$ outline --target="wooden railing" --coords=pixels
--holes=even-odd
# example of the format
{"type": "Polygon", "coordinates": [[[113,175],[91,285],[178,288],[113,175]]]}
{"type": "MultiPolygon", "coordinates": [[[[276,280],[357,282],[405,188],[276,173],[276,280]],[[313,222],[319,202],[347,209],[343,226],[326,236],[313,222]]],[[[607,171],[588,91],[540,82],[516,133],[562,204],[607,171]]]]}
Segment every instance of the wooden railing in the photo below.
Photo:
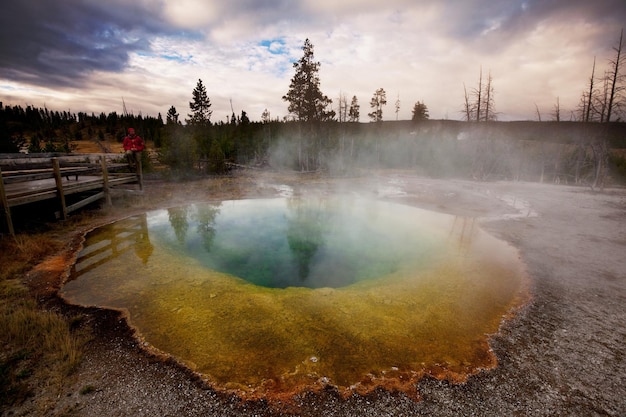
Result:
{"type": "Polygon", "coordinates": [[[15,234],[11,213],[13,207],[45,200],[55,200],[59,203],[52,206],[57,218],[66,219],[69,213],[101,199],[105,199],[107,205],[111,205],[111,188],[121,184],[136,183],[143,189],[143,180],[141,162],[137,163],[136,172],[118,172],[129,168],[127,163],[115,163],[113,158],[120,158],[119,154],[91,154],[87,155],[46,155],[26,156],[20,155],[0,155],[0,203],[3,209],[8,230],[11,235],[15,234]],[[77,195],[82,193],[88,196],[81,195],[77,201],[70,205],[66,205],[66,196],[77,195]]]}

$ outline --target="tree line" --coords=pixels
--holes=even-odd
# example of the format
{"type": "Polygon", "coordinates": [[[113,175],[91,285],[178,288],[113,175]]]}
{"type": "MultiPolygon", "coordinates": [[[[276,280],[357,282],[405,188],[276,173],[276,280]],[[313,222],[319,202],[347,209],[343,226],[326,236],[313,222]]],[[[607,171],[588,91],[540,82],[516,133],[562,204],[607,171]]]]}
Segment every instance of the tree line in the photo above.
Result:
{"type": "Polygon", "coordinates": [[[102,142],[103,152],[107,152],[104,141],[106,134],[118,141],[122,142],[127,127],[135,127],[140,130],[144,138],[159,145],[163,122],[160,115],[156,117],[129,114],[119,115],[115,111],[108,114],[102,112],[98,115],[82,112],[74,113],[67,111],[51,111],[46,108],[36,108],[32,106],[4,106],[0,101],[0,153],[8,153],[27,152],[32,153],[71,152],[75,150],[74,141],[93,139],[102,142]]]}
{"type": "MultiPolygon", "coordinates": [[[[205,171],[215,173],[225,172],[229,163],[252,166],[270,165],[302,171],[311,171],[323,169],[346,169],[354,163],[380,166],[394,164],[406,159],[407,151],[398,148],[398,143],[413,143],[430,125],[427,105],[420,101],[414,103],[412,121],[396,121],[400,103],[399,96],[395,102],[396,122],[383,122],[383,109],[387,102],[387,94],[383,87],[376,89],[370,101],[369,124],[360,123],[361,107],[355,95],[349,103],[346,93],[340,93],[337,107],[332,107],[333,99],[322,93],[319,75],[320,63],[315,60],[312,42],[304,41],[302,58],[293,64],[294,73],[287,92],[282,98],[287,104],[290,116],[282,120],[272,119],[268,111],[264,111],[259,122],[252,122],[246,112],[232,113],[226,121],[212,122],[211,101],[201,78],[192,92],[188,115],[182,117],[173,105],[167,110],[166,119],[123,113],[96,114],[56,112],[30,107],[0,107],[0,152],[14,152],[27,150],[31,152],[72,152],[72,140],[94,139],[106,146],[105,135],[121,142],[128,127],[134,127],[143,138],[153,142],[162,162],[179,172],[205,171]],[[392,158],[391,149],[404,155],[392,158]]],[[[602,89],[597,89],[593,72],[588,92],[584,97],[583,122],[612,122],[621,111],[624,91],[622,41],[614,48],[616,55],[602,89]]],[[[496,122],[494,79],[490,71],[484,76],[481,67],[477,86],[469,91],[464,87],[463,115],[467,122],[496,122]]],[[[577,140],[579,168],[591,153],[598,179],[608,166],[609,150],[608,136],[594,133],[589,140],[577,140]]],[[[559,109],[552,120],[561,121],[559,109]]],[[[470,129],[474,139],[478,139],[474,129],[470,129]]],[[[417,152],[412,144],[409,154],[417,152]]]]}

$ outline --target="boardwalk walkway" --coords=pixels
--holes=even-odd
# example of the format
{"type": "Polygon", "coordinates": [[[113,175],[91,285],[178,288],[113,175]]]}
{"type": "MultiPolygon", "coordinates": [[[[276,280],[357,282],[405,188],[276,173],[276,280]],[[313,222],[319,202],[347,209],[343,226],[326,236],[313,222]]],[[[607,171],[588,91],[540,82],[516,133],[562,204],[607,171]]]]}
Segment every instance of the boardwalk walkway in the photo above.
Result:
{"type": "Polygon", "coordinates": [[[111,204],[111,189],[122,184],[138,184],[139,190],[143,190],[143,182],[141,164],[139,163],[135,172],[120,172],[129,170],[126,163],[114,163],[115,159],[120,159],[120,154],[45,154],[29,155],[1,154],[0,159],[0,202],[8,231],[11,235],[15,234],[11,213],[15,207],[40,201],[50,200],[49,209],[54,212],[57,218],[66,219],[69,213],[103,198],[107,204],[111,204]],[[67,197],[71,195],[75,201],[68,205],[67,197]]]}

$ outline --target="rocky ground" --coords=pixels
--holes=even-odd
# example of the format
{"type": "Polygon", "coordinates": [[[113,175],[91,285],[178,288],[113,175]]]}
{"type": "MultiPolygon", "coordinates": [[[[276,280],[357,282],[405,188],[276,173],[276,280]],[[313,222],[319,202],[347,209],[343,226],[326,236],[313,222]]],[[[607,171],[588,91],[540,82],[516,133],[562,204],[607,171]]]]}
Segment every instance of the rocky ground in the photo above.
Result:
{"type": "MultiPolygon", "coordinates": [[[[199,378],[172,361],[143,350],[122,318],[117,313],[100,311],[81,311],[95,336],[87,345],[81,366],[57,391],[57,397],[43,401],[38,398],[7,411],[3,415],[96,416],[275,416],[288,414],[311,416],[626,416],[626,190],[617,188],[594,192],[587,188],[559,185],[516,182],[479,182],[427,179],[400,172],[383,172],[372,178],[329,179],[319,178],[296,179],[282,176],[246,177],[208,191],[207,180],[175,185],[146,181],[145,207],[174,205],[194,200],[278,195],[287,188],[301,193],[312,189],[333,192],[357,192],[401,203],[453,214],[478,218],[483,228],[518,248],[531,278],[532,300],[511,319],[502,324],[500,332],[491,339],[491,346],[499,361],[497,368],[471,377],[467,383],[459,385],[427,378],[418,383],[422,399],[417,402],[401,394],[378,391],[371,396],[342,399],[331,389],[321,393],[300,395],[290,404],[267,404],[263,402],[242,402],[236,397],[219,393],[204,385],[199,378]]],[[[52,278],[35,270],[29,277],[41,287],[43,277],[52,278]]],[[[118,211],[110,214],[110,220],[130,213],[118,211]]],[[[50,393],[50,388],[42,386],[40,391],[50,393]]],[[[57,306],[68,311],[74,308],[57,306]]]]}

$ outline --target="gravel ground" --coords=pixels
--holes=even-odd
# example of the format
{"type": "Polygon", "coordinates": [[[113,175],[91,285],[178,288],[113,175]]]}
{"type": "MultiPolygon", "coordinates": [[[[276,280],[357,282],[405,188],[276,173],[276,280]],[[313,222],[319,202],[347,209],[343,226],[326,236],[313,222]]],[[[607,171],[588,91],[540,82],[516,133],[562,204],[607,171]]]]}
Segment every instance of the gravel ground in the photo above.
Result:
{"type": "MultiPolygon", "coordinates": [[[[248,191],[224,189],[220,198],[241,198],[254,189],[255,195],[279,194],[290,189],[295,192],[322,191],[358,192],[401,203],[453,214],[478,218],[483,228],[518,248],[531,278],[532,300],[501,326],[500,332],[491,339],[491,346],[498,359],[498,367],[470,378],[466,383],[458,385],[427,378],[417,385],[422,399],[417,402],[401,394],[378,391],[367,397],[355,396],[343,400],[331,389],[315,394],[304,394],[293,399],[292,404],[268,404],[262,401],[244,402],[233,396],[219,393],[204,385],[198,377],[172,361],[142,349],[123,319],[116,313],[97,310],[83,312],[95,336],[88,344],[81,367],[62,386],[53,400],[41,401],[36,398],[11,410],[5,410],[5,415],[88,416],[276,416],[285,414],[310,416],[626,416],[626,209],[626,189],[610,189],[597,193],[581,187],[515,182],[479,182],[427,179],[400,172],[385,172],[373,178],[292,180],[287,178],[265,177],[249,180],[248,191]]],[[[172,197],[168,204],[179,204],[191,195],[201,199],[202,184],[175,187],[147,182],[146,191],[172,197]]]]}

